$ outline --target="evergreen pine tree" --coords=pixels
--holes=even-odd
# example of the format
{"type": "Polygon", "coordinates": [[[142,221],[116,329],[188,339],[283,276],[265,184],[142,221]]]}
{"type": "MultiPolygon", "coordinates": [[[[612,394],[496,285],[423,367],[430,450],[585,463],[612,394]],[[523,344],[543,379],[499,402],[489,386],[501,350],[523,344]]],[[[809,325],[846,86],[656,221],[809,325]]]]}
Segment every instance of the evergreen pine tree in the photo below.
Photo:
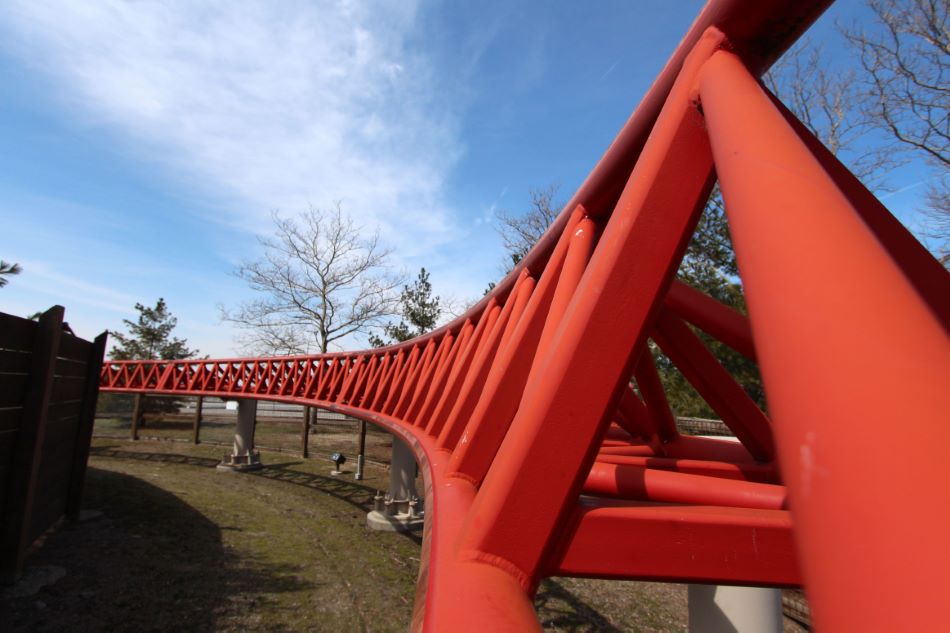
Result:
{"type": "MultiPolygon", "coordinates": [[[[170,313],[163,298],[160,298],[154,307],[147,307],[139,303],[134,306],[139,313],[137,321],[123,320],[128,330],[127,334],[113,332],[109,334],[119,343],[110,350],[110,357],[114,360],[179,360],[196,356],[199,351],[187,348],[187,340],[171,336],[178,319],[170,313]]],[[[131,413],[131,399],[123,394],[105,394],[100,395],[98,408],[102,412],[125,414],[131,413]]],[[[177,413],[181,405],[181,400],[170,398],[147,398],[144,410],[149,413],[177,413]]]]}
{"type": "Polygon", "coordinates": [[[177,324],[177,318],[170,313],[163,298],[160,298],[154,307],[147,307],[139,303],[134,306],[139,313],[138,321],[123,320],[128,329],[128,334],[109,332],[119,345],[112,348],[110,355],[115,360],[174,360],[190,358],[196,355],[198,351],[187,348],[187,340],[170,336],[177,324]]]}
{"type": "Polygon", "coordinates": [[[399,302],[402,317],[398,323],[384,326],[383,331],[388,341],[376,335],[370,335],[369,340],[370,344],[377,347],[408,340],[429,332],[435,327],[442,312],[439,296],[433,296],[429,273],[422,267],[417,278],[411,285],[404,286],[399,302]]]}

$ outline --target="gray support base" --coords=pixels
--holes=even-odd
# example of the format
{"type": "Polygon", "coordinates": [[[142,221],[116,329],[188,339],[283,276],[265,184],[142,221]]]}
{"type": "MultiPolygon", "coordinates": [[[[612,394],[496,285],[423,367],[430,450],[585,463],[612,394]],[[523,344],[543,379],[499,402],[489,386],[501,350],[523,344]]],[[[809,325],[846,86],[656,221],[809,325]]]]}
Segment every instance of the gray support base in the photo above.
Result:
{"type": "Polygon", "coordinates": [[[241,456],[229,455],[225,455],[223,461],[217,465],[217,469],[225,471],[237,472],[241,472],[259,470],[263,468],[259,452],[254,451],[248,455],[241,456]]]}
{"type": "Polygon", "coordinates": [[[374,510],[367,514],[367,527],[377,530],[405,532],[422,528],[424,523],[424,510],[415,490],[416,464],[412,451],[401,441],[394,437],[390,473],[390,486],[387,496],[379,492],[374,499],[374,510]]]}
{"type": "Polygon", "coordinates": [[[690,584],[688,590],[689,633],[781,633],[783,629],[783,620],[780,589],[736,586],[726,586],[690,584]]]}
{"type": "Polygon", "coordinates": [[[400,516],[389,516],[382,512],[373,510],[367,514],[367,525],[370,529],[382,531],[407,532],[418,530],[423,528],[424,524],[424,518],[420,516],[410,517],[408,515],[400,516]]]}
{"type": "Polygon", "coordinates": [[[254,449],[254,437],[256,421],[257,400],[238,400],[238,412],[232,453],[225,455],[222,462],[216,467],[220,470],[235,472],[241,472],[257,470],[263,468],[259,451],[254,449]]]}

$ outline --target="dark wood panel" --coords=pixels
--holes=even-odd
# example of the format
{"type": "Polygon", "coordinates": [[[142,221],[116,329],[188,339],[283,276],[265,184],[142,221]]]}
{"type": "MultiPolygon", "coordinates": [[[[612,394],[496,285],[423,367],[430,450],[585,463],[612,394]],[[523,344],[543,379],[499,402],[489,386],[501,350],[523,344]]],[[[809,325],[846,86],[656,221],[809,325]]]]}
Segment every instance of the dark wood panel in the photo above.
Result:
{"type": "Polygon", "coordinates": [[[66,517],[72,519],[78,519],[81,508],[81,502],[96,411],[99,386],[99,377],[108,340],[108,332],[103,332],[94,339],[92,351],[89,357],[85,389],[76,435],[75,448],[72,460],[72,471],[70,476],[66,504],[66,517]]]}
{"type": "Polygon", "coordinates": [[[65,358],[57,358],[54,372],[56,376],[81,377],[85,376],[88,369],[88,365],[85,360],[76,360],[65,358]]]}
{"type": "Polygon", "coordinates": [[[83,377],[75,377],[57,376],[54,381],[50,401],[51,404],[57,404],[80,400],[82,399],[84,393],[85,381],[83,377]]]}
{"type": "Polygon", "coordinates": [[[34,505],[30,528],[28,534],[28,542],[31,543],[41,536],[58,522],[60,518],[64,516],[66,503],[66,492],[64,491],[55,493],[55,496],[38,497],[34,505]]]}
{"type": "Polygon", "coordinates": [[[63,443],[59,443],[49,449],[51,450],[44,456],[44,462],[37,477],[36,501],[46,498],[62,489],[68,489],[68,475],[71,469],[72,445],[63,443]]]}
{"type": "Polygon", "coordinates": [[[0,507],[8,510],[0,523],[0,576],[11,579],[19,571],[27,545],[59,523],[67,511],[77,516],[96,400],[99,372],[107,338],[105,332],[92,343],[64,333],[62,328],[63,308],[56,305],[44,314],[39,323],[0,314],[0,507]]]}
{"type": "Polygon", "coordinates": [[[25,374],[0,374],[0,407],[14,407],[23,405],[25,395],[29,385],[29,376],[25,374]]]}
{"type": "Polygon", "coordinates": [[[92,351],[93,343],[65,333],[61,337],[59,350],[57,356],[61,358],[66,358],[76,360],[87,361],[92,351]]]}
{"type": "Polygon", "coordinates": [[[47,420],[46,435],[44,439],[42,469],[46,464],[48,455],[52,461],[57,461],[65,455],[64,451],[68,451],[67,461],[71,460],[69,456],[73,450],[79,418],[77,414],[55,421],[47,420]]]}
{"type": "Polygon", "coordinates": [[[66,418],[78,416],[82,408],[82,402],[77,400],[67,402],[51,404],[47,412],[48,422],[55,422],[66,418]]]}
{"type": "Polygon", "coordinates": [[[33,524],[30,529],[31,534],[41,534],[47,529],[61,516],[65,513],[67,495],[69,487],[69,478],[72,468],[72,446],[68,443],[59,442],[44,454],[43,461],[36,480],[34,502],[32,518],[33,524]]]}
{"type": "Polygon", "coordinates": [[[4,507],[6,500],[8,476],[14,448],[16,431],[5,431],[0,433],[0,508],[4,507]]]}
{"type": "Polygon", "coordinates": [[[21,373],[25,374],[29,373],[31,369],[32,355],[30,351],[21,351],[0,349],[0,373],[21,373]]]}
{"type": "Polygon", "coordinates": [[[14,350],[32,350],[35,337],[38,325],[36,322],[4,314],[0,314],[0,348],[14,350]]]}
{"type": "Polygon", "coordinates": [[[0,432],[14,431],[19,428],[22,421],[23,413],[23,407],[10,407],[6,408],[0,409],[0,432]]]}

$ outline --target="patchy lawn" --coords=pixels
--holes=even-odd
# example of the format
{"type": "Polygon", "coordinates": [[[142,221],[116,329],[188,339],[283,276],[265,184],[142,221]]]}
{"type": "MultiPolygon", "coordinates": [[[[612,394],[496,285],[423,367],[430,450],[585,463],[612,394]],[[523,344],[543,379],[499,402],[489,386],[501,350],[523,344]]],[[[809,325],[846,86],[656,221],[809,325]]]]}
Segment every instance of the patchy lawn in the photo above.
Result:
{"type": "MultiPolygon", "coordinates": [[[[100,517],[64,526],[28,559],[28,568],[60,567],[66,575],[32,595],[0,598],[0,619],[14,631],[404,631],[408,629],[420,553],[419,536],[368,531],[364,519],[377,488],[385,488],[389,473],[377,464],[367,464],[365,481],[358,482],[349,474],[330,476],[332,464],[323,457],[307,460],[281,453],[263,453],[264,471],[240,474],[215,470],[223,449],[168,441],[133,442],[95,439],[83,507],[102,511],[100,517]]],[[[535,603],[546,631],[684,631],[686,624],[685,586],[668,584],[599,581],[558,578],[543,582],[535,603]]]]}

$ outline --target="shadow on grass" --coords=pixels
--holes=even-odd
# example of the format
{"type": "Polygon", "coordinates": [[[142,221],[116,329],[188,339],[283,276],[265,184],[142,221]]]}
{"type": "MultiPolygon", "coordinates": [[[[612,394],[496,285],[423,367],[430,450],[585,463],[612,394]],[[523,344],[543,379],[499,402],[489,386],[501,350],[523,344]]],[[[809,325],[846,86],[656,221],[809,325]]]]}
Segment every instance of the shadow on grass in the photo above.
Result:
{"type": "Polygon", "coordinates": [[[66,576],[32,596],[17,597],[0,602],[0,612],[10,612],[10,631],[120,631],[169,630],[214,631],[237,622],[253,621],[254,605],[268,594],[308,590],[313,586],[297,577],[300,570],[253,560],[238,561],[224,546],[220,528],[180,498],[136,477],[89,467],[84,505],[101,509],[104,514],[98,519],[68,524],[48,538],[44,546],[31,556],[27,566],[57,565],[66,569],[66,576]]]}
{"type": "Polygon", "coordinates": [[[540,622],[545,629],[575,633],[591,632],[620,633],[620,629],[611,624],[608,619],[595,609],[587,604],[556,581],[552,579],[545,579],[540,586],[534,600],[535,609],[538,614],[540,622]]]}
{"type": "MultiPolygon", "coordinates": [[[[320,475],[289,469],[303,462],[292,461],[275,464],[267,464],[260,470],[241,473],[241,476],[249,476],[262,477],[307,488],[328,495],[345,502],[364,512],[372,510],[376,489],[345,478],[320,475]]],[[[170,453],[154,453],[122,450],[114,447],[94,447],[89,451],[92,456],[180,464],[214,469],[220,461],[215,459],[170,453]]],[[[420,535],[415,533],[402,533],[406,538],[420,545],[422,540],[420,535]]]]}

